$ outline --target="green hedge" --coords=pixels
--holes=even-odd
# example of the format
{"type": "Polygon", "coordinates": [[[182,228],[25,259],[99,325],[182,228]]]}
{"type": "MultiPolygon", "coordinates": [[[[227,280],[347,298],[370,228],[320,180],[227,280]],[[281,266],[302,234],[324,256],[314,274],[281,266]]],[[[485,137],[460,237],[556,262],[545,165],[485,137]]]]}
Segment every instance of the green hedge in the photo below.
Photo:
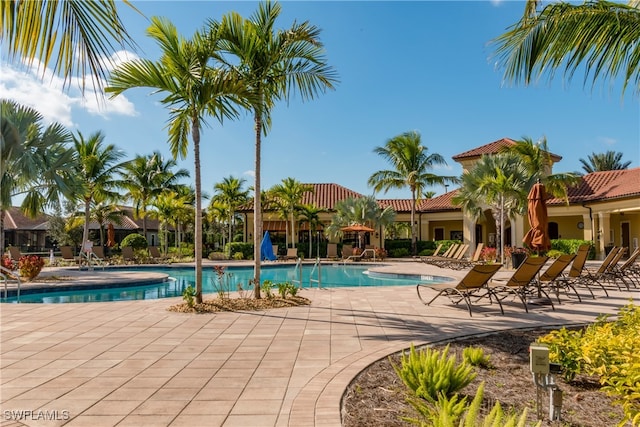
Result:
{"type": "Polygon", "coordinates": [[[559,251],[565,254],[576,254],[579,246],[585,244],[590,244],[591,246],[588,257],[589,261],[595,259],[595,247],[591,241],[584,240],[578,239],[557,239],[555,240],[551,240],[551,249],[559,251]]]}
{"type": "Polygon", "coordinates": [[[237,253],[242,253],[242,259],[248,260],[253,259],[253,255],[254,247],[253,243],[235,242],[227,243],[225,247],[225,253],[230,253],[230,259],[238,259],[238,256],[234,255],[237,253]]]}

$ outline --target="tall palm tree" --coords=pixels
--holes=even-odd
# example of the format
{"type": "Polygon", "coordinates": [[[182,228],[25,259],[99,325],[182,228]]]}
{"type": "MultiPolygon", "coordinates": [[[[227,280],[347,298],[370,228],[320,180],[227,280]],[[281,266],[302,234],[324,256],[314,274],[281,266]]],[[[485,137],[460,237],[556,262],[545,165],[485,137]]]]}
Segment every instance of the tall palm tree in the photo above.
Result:
{"type": "Polygon", "coordinates": [[[568,203],[567,187],[577,185],[580,179],[576,174],[570,173],[552,173],[553,162],[548,147],[546,138],[542,138],[539,142],[534,142],[530,137],[524,137],[511,146],[506,146],[500,151],[512,153],[518,157],[521,163],[526,169],[529,175],[527,187],[527,192],[536,182],[540,182],[545,185],[547,193],[559,198],[565,199],[568,203]]]}
{"type": "Polygon", "coordinates": [[[504,264],[504,228],[506,217],[513,218],[524,213],[526,209],[526,200],[531,180],[529,172],[516,154],[506,152],[489,156],[483,155],[473,168],[462,175],[460,188],[457,194],[452,199],[453,203],[461,206],[464,212],[476,219],[480,217],[486,207],[490,208],[496,223],[497,239],[501,260],[504,264]]]}
{"type": "Polygon", "coordinates": [[[588,160],[580,158],[579,161],[581,162],[583,170],[587,173],[597,172],[598,171],[621,170],[627,169],[632,162],[628,161],[622,162],[623,153],[611,151],[608,151],[604,153],[593,153],[587,157],[588,160]]]}
{"type": "Polygon", "coordinates": [[[585,68],[585,83],[589,77],[593,75],[593,85],[600,78],[611,81],[621,75],[624,81],[622,92],[630,85],[635,94],[640,93],[640,63],[637,59],[640,55],[640,5],[636,0],[632,0],[625,4],[601,0],[588,1],[581,4],[571,4],[567,2],[555,2],[546,4],[540,8],[541,0],[526,0],[523,17],[506,32],[493,40],[499,65],[505,68],[505,79],[517,83],[523,82],[526,86],[536,81],[544,74],[552,78],[556,69],[564,66],[566,76],[569,80],[580,66],[585,68]]]}
{"type": "MultiPolygon", "coordinates": [[[[76,75],[81,76],[81,83],[84,90],[86,76],[91,76],[94,87],[100,88],[112,63],[113,53],[127,47],[136,49],[135,43],[126,30],[117,12],[116,0],[63,0],[57,1],[35,0],[0,1],[0,39],[12,58],[21,57],[25,58],[30,66],[36,59],[44,69],[53,61],[55,64],[54,73],[63,75],[66,84],[76,75]]],[[[122,2],[132,7],[128,0],[122,2]]]]}
{"type": "Polygon", "coordinates": [[[376,191],[384,190],[386,193],[389,189],[409,187],[411,194],[411,217],[412,251],[413,255],[417,255],[417,234],[415,218],[416,206],[418,199],[423,193],[425,187],[438,184],[454,183],[458,181],[456,177],[440,176],[429,172],[437,165],[445,165],[446,161],[439,153],[428,154],[428,148],[422,145],[420,133],[414,131],[410,131],[389,139],[384,146],[374,148],[374,152],[386,159],[394,169],[377,171],[369,177],[368,183],[376,191]]]}
{"type": "MultiPolygon", "coordinates": [[[[301,223],[305,223],[305,222],[309,224],[308,234],[309,240],[309,258],[313,257],[312,256],[312,239],[313,233],[317,232],[318,225],[320,225],[320,219],[319,214],[326,211],[326,209],[320,208],[313,204],[303,204],[298,207],[298,212],[300,217],[301,223]]],[[[317,257],[321,256],[318,252],[317,257]]]]}
{"type": "MultiPolygon", "coordinates": [[[[296,238],[295,225],[296,215],[305,194],[313,191],[313,186],[307,184],[303,184],[294,178],[289,177],[282,180],[282,183],[274,186],[269,190],[270,195],[275,203],[282,208],[290,222],[291,228],[291,247],[295,248],[296,238]]],[[[288,245],[288,232],[285,244],[288,245]]]]}
{"type": "Polygon", "coordinates": [[[122,177],[123,183],[123,187],[127,192],[125,196],[133,200],[134,206],[134,214],[136,218],[141,218],[143,226],[143,235],[146,236],[147,230],[146,211],[152,199],[167,189],[173,189],[180,179],[189,177],[189,172],[183,168],[176,171],[172,171],[177,165],[176,159],[169,159],[165,161],[162,155],[159,151],[154,151],[153,154],[144,156],[138,155],[131,161],[125,165],[122,177]]]}
{"type": "Polygon", "coordinates": [[[89,238],[89,227],[92,202],[119,198],[118,190],[121,186],[121,181],[116,179],[125,164],[118,161],[124,156],[123,152],[116,149],[115,145],[111,144],[104,145],[105,136],[102,132],[98,131],[86,138],[79,132],[73,136],[73,141],[77,155],[72,173],[78,184],[74,198],[82,202],[84,206],[85,221],[83,231],[83,245],[89,238]]]}
{"type": "Polygon", "coordinates": [[[195,193],[196,199],[195,240],[196,302],[202,303],[202,216],[200,156],[201,127],[206,124],[205,118],[210,115],[221,121],[225,118],[237,117],[236,105],[243,103],[239,96],[245,95],[244,86],[231,79],[220,69],[212,67],[211,62],[215,60],[215,40],[207,40],[199,33],[195,33],[191,40],[187,40],[178,34],[176,27],[166,19],[154,17],[146,33],[156,41],[162,50],[162,57],[156,62],[144,59],[134,60],[122,64],[113,71],[109,80],[109,86],[104,90],[116,96],[129,89],[140,87],[152,88],[156,91],[167,95],[160,101],[171,110],[168,130],[170,147],[174,158],[187,156],[190,135],[192,136],[195,168],[195,193]]]}
{"type": "Polygon", "coordinates": [[[385,227],[394,222],[396,213],[390,205],[382,209],[374,196],[367,196],[358,198],[348,198],[337,202],[335,206],[335,213],[330,224],[326,227],[325,232],[326,236],[330,239],[341,238],[343,234],[342,228],[351,225],[364,225],[372,228],[376,228],[380,226],[385,227]]]}
{"type": "Polygon", "coordinates": [[[215,193],[212,199],[212,203],[218,203],[225,206],[228,217],[228,239],[229,243],[233,241],[233,236],[234,220],[236,213],[236,209],[243,204],[246,203],[249,197],[249,191],[242,188],[247,180],[240,178],[240,179],[230,176],[222,179],[223,181],[215,184],[214,189],[215,193]]]}
{"type": "Polygon", "coordinates": [[[22,209],[28,216],[34,216],[41,212],[45,206],[59,207],[61,194],[70,197],[74,181],[67,172],[73,160],[74,152],[69,146],[71,135],[61,124],[53,123],[45,126],[44,120],[41,114],[32,108],[22,106],[12,101],[0,100],[0,170],[0,253],[4,252],[4,219],[6,212],[12,205],[14,196],[23,195],[22,209]]]}
{"type": "Polygon", "coordinates": [[[179,196],[177,192],[171,190],[167,190],[156,197],[152,202],[149,214],[160,222],[160,228],[163,238],[162,244],[163,254],[166,255],[168,251],[168,239],[169,225],[176,225],[178,219],[176,219],[189,203],[188,197],[184,196],[179,196]]]}
{"type": "MultiPolygon", "coordinates": [[[[275,30],[275,23],[281,11],[280,4],[267,1],[259,4],[258,10],[248,19],[244,19],[238,14],[234,12],[224,16],[220,22],[210,21],[209,26],[214,38],[221,37],[219,47],[226,61],[226,65],[237,74],[251,95],[248,99],[254,120],[255,142],[255,173],[254,194],[261,195],[261,136],[267,134],[271,124],[271,110],[278,100],[288,101],[291,93],[298,92],[303,99],[311,99],[320,93],[333,88],[337,79],[334,70],[327,65],[323,46],[319,39],[320,30],[308,22],[294,23],[289,29],[275,30]]],[[[260,197],[254,197],[254,293],[256,298],[260,298],[260,241],[262,234],[262,210],[260,197]]]]}

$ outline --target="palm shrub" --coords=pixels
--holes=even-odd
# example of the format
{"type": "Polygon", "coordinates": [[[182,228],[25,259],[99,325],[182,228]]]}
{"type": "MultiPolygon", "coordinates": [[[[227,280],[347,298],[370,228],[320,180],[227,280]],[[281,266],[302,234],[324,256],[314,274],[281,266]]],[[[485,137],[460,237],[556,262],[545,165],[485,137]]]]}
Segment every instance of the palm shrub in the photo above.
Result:
{"type": "Polygon", "coordinates": [[[432,401],[437,401],[440,395],[451,396],[472,382],[476,375],[472,366],[465,362],[458,364],[454,355],[448,356],[449,345],[442,352],[429,348],[417,352],[412,344],[408,354],[402,354],[400,366],[393,365],[394,370],[412,392],[418,397],[432,401]]]}

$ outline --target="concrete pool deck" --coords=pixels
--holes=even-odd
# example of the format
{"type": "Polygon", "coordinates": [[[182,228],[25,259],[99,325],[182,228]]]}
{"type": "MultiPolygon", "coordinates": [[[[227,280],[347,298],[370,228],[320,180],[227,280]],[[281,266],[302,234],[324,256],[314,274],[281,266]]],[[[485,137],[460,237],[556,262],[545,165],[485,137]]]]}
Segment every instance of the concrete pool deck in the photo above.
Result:
{"type": "MultiPolygon", "coordinates": [[[[410,346],[515,328],[589,323],[600,314],[615,314],[621,306],[640,298],[640,290],[620,291],[611,289],[608,299],[602,291],[596,292],[598,299],[584,298],[581,303],[566,298],[553,312],[549,306],[531,306],[528,314],[515,302],[506,302],[504,317],[496,305],[478,307],[470,318],[465,307],[452,307],[445,298],[428,308],[418,300],[414,286],[397,287],[306,289],[301,294],[312,301],[312,305],[255,312],[229,312],[210,314],[186,314],[166,311],[167,306],[183,301],[179,298],[99,303],[49,304],[0,304],[0,402],[3,426],[237,426],[340,426],[340,398],[354,376],[374,361],[410,346]]],[[[446,270],[416,262],[389,262],[384,272],[460,277],[466,272],[446,270]]],[[[118,274],[126,278],[128,273],[112,269],[83,272],[72,269],[73,280],[113,281],[118,274]]],[[[50,269],[50,273],[62,275],[64,270],[50,269]]]]}

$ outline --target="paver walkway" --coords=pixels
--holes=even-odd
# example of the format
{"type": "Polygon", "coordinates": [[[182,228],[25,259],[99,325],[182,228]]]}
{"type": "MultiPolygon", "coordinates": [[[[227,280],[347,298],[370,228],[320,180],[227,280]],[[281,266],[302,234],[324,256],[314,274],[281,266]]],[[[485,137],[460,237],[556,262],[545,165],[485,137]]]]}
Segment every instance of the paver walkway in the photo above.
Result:
{"type": "MultiPolygon", "coordinates": [[[[516,302],[506,304],[504,317],[495,306],[480,308],[470,319],[464,307],[452,308],[444,298],[441,305],[426,307],[419,302],[414,286],[402,287],[310,289],[301,294],[312,300],[312,306],[261,311],[194,315],[169,312],[165,308],[181,299],[69,304],[1,304],[0,402],[3,426],[244,426],[340,426],[340,397],[354,376],[372,362],[409,346],[474,334],[514,328],[591,322],[601,313],[615,313],[632,298],[639,300],[640,292],[611,292],[611,296],[556,305],[556,312],[545,306],[530,309],[528,315],[516,302]]],[[[444,275],[442,270],[415,262],[396,264],[386,269],[403,272],[444,275]]]]}

